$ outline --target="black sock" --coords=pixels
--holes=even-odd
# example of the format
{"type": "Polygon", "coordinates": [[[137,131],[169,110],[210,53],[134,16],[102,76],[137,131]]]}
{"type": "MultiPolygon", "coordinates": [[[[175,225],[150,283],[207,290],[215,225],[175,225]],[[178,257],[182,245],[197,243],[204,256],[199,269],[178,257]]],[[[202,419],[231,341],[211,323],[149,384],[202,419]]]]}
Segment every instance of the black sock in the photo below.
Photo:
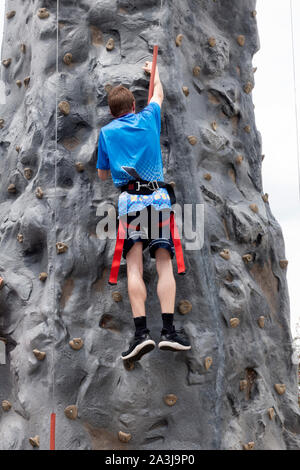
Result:
{"type": "Polygon", "coordinates": [[[138,317],[135,317],[134,320],[136,330],[135,335],[135,336],[139,336],[149,332],[148,328],[147,330],[146,320],[146,316],[142,316],[138,317]]]}
{"type": "Polygon", "coordinates": [[[168,332],[169,333],[173,331],[173,322],[174,314],[172,313],[162,313],[163,328],[164,332],[168,332]]]}

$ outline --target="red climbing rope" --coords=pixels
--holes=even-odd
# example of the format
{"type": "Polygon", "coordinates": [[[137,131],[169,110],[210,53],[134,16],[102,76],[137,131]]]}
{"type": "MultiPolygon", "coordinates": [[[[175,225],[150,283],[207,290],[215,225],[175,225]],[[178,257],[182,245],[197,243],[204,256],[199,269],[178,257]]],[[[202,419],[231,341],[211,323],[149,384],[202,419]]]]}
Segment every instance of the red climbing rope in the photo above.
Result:
{"type": "Polygon", "coordinates": [[[125,229],[121,220],[119,220],[119,225],[116,243],[113,258],[110,275],[108,283],[111,285],[113,285],[117,284],[117,281],[118,275],[121,259],[124,243],[125,237],[125,229]]]}
{"type": "Polygon", "coordinates": [[[155,74],[157,62],[158,49],[158,45],[154,45],[153,54],[152,66],[151,73],[149,89],[148,98],[148,105],[152,97],[154,89],[154,84],[155,74]]]}
{"type": "Polygon", "coordinates": [[[56,414],[54,413],[51,414],[50,425],[50,450],[55,450],[55,428],[56,414]]]}

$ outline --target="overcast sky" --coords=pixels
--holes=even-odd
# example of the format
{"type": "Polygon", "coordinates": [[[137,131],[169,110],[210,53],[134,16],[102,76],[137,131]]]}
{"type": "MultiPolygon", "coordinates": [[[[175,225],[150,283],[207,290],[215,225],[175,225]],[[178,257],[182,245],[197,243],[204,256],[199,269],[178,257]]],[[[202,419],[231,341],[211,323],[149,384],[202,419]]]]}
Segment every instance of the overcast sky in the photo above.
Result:
{"type": "MultiPolygon", "coordinates": [[[[262,135],[263,149],[265,156],[263,163],[263,176],[264,192],[269,193],[270,206],[273,213],[282,227],[286,249],[286,256],[289,261],[288,270],[288,278],[291,307],[291,322],[293,335],[300,316],[300,284],[299,280],[300,258],[300,205],[298,171],[296,137],[294,88],[293,81],[292,51],[290,11],[290,0],[257,0],[257,18],[261,47],[260,51],[254,56],[253,65],[258,67],[255,77],[256,84],[253,93],[257,126],[262,135]]],[[[294,13],[294,24],[296,67],[298,102],[300,98],[300,61],[296,59],[300,54],[300,0],[292,0],[294,13]]],[[[2,42],[4,11],[4,0],[0,0],[0,51],[2,42]]],[[[300,110],[298,105],[299,118],[300,120],[300,110]]]]}

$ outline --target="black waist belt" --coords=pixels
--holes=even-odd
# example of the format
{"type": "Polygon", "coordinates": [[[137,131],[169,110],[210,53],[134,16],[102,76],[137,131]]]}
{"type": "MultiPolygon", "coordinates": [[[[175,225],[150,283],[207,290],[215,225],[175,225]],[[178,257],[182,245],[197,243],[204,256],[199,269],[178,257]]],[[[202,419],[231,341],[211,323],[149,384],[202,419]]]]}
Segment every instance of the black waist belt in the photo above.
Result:
{"type": "Polygon", "coordinates": [[[171,204],[175,204],[176,199],[173,187],[168,183],[156,180],[152,181],[142,180],[133,180],[124,185],[120,187],[121,191],[126,191],[130,194],[137,194],[148,195],[161,188],[165,188],[168,193],[170,198],[171,204]]]}

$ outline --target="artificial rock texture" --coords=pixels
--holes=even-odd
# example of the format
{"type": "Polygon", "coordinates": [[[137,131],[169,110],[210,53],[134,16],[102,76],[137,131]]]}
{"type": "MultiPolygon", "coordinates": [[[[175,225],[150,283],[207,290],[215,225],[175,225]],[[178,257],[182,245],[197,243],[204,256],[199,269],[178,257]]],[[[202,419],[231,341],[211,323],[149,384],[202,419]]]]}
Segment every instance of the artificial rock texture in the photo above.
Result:
{"type": "MultiPolygon", "coordinates": [[[[0,275],[4,280],[0,295],[0,337],[6,338],[6,365],[1,365],[0,399],[13,404],[9,411],[0,410],[0,449],[32,449],[29,438],[39,436],[39,449],[48,449],[51,402],[57,414],[57,449],[241,449],[294,449],[298,447],[300,427],[297,400],[296,366],[291,361],[292,354],[284,246],[281,230],[263,193],[261,173],[262,160],[260,135],[256,128],[251,92],[254,84],[252,57],[259,47],[254,0],[165,0],[160,11],[160,0],[60,0],[59,19],[58,76],[56,72],[56,0],[6,0],[6,12],[16,11],[5,20],[1,64],[7,103],[1,107],[0,152],[0,275]],[[175,181],[178,203],[203,203],[205,207],[205,238],[202,250],[184,252],[188,275],[177,278],[177,305],[190,305],[174,315],[176,327],[183,327],[191,340],[192,351],[180,354],[155,350],[129,371],[124,368],[120,355],[133,331],[126,285],[126,266],[122,264],[117,289],[107,284],[115,241],[101,240],[96,236],[97,206],[109,202],[116,204],[118,193],[111,180],[101,183],[96,174],[97,143],[100,128],[111,120],[107,104],[108,87],[122,83],[134,92],[139,112],[147,103],[149,78],[141,68],[152,57],[153,45],[159,43],[158,62],[165,95],[162,111],[162,145],[166,181],[175,181]],[[55,122],[58,115],[56,192],[55,187],[55,122]],[[286,390],[281,396],[274,385],[285,384],[286,390]],[[33,349],[46,353],[42,361],[35,356],[33,349]],[[54,223],[55,200],[57,204],[56,233],[54,223]],[[69,419],[66,409],[76,410],[69,419]],[[168,395],[176,396],[168,406],[168,395]],[[51,361],[54,344],[54,369],[51,361]]],[[[156,268],[145,253],[148,323],[154,338],[158,340],[161,324],[159,304],[156,295],[156,268]]]]}

